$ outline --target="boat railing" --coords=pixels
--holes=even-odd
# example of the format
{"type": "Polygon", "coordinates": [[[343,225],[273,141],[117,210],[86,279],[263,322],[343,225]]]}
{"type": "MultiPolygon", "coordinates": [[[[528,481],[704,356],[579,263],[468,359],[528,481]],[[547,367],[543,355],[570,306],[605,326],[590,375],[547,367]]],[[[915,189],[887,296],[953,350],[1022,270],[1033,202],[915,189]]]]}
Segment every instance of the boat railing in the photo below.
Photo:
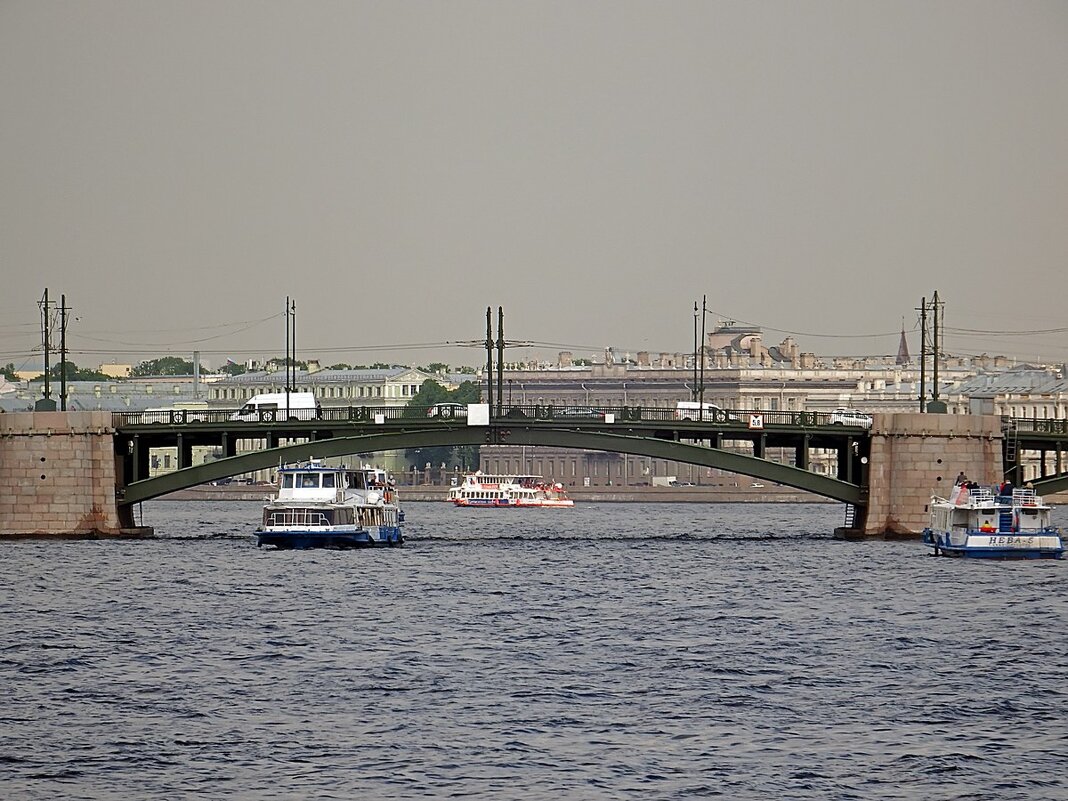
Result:
{"type": "Polygon", "coordinates": [[[311,509],[302,508],[300,509],[288,509],[271,511],[267,516],[265,524],[269,526],[328,526],[333,524],[323,512],[311,509]]]}
{"type": "Polygon", "coordinates": [[[987,487],[974,487],[968,489],[968,501],[975,505],[984,506],[992,506],[995,502],[995,494],[991,488],[987,487]]]}
{"type": "Polygon", "coordinates": [[[1037,495],[1035,490],[1030,488],[1014,488],[1012,492],[1012,502],[1014,506],[1035,506],[1043,504],[1043,499],[1037,495]]]}

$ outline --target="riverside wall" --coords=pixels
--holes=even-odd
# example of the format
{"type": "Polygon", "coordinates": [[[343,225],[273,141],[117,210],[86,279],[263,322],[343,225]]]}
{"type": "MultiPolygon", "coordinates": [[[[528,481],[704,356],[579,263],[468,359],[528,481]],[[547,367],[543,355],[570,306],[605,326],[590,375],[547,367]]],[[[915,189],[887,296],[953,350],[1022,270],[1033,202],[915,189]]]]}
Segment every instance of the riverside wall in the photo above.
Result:
{"type": "Polygon", "coordinates": [[[150,535],[152,530],[123,525],[116,503],[116,460],[111,413],[102,411],[79,412],[25,412],[0,414],[0,539],[26,537],[61,537],[88,538],[150,535]]]}

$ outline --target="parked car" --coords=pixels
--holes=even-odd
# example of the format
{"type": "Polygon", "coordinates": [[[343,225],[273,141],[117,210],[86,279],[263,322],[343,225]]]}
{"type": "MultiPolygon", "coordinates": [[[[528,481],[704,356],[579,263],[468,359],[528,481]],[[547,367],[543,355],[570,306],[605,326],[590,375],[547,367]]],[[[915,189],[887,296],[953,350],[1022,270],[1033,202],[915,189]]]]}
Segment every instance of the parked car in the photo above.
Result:
{"type": "Polygon", "coordinates": [[[604,411],[588,407],[564,407],[554,411],[554,416],[559,417],[565,417],[595,419],[602,419],[606,416],[604,411]]]}
{"type": "Polygon", "coordinates": [[[427,412],[427,417],[438,417],[443,419],[461,417],[466,417],[468,412],[468,408],[466,404],[451,402],[442,402],[430,406],[427,412]]]}
{"type": "Polygon", "coordinates": [[[834,425],[844,425],[860,427],[867,429],[871,427],[873,422],[873,417],[869,414],[858,410],[846,408],[837,408],[831,414],[830,419],[830,423],[834,425]]]}

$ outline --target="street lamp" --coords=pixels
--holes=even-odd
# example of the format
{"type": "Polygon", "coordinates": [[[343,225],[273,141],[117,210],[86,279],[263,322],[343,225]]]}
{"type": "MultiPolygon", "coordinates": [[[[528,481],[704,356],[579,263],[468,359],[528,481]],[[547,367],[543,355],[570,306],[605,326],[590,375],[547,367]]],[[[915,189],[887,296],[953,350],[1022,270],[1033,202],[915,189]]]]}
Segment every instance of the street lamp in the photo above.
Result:
{"type": "Polygon", "coordinates": [[[694,303],[694,341],[693,364],[694,377],[693,381],[692,400],[696,401],[698,396],[697,391],[698,380],[697,376],[698,362],[698,307],[696,301],[694,303]]]}

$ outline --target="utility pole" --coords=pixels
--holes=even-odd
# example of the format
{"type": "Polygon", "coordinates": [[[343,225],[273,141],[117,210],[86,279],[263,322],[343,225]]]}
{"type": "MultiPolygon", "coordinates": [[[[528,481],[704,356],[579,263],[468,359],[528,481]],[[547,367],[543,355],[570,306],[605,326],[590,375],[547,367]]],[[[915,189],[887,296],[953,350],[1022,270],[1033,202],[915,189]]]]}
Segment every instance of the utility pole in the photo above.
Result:
{"type": "Polygon", "coordinates": [[[290,401],[290,393],[291,389],[290,384],[290,299],[287,295],[284,308],[286,329],[285,338],[285,371],[286,415],[288,418],[290,401]]]}
{"type": "Polygon", "coordinates": [[[487,352],[487,403],[492,411],[493,405],[493,345],[494,345],[492,333],[492,307],[488,305],[486,315],[486,324],[487,324],[485,345],[487,352]]]}
{"type": "Polygon", "coordinates": [[[290,304],[292,323],[292,388],[294,392],[297,390],[296,379],[296,339],[295,298],[290,304]]]}
{"type": "Polygon", "coordinates": [[[939,298],[937,290],[934,293],[932,302],[933,312],[933,378],[932,399],[936,404],[940,403],[939,396],[939,356],[940,352],[939,339],[939,298]]]}
{"type": "Polygon", "coordinates": [[[61,383],[60,398],[60,405],[61,411],[67,411],[67,385],[66,381],[67,373],[67,360],[66,337],[67,317],[66,313],[68,309],[65,302],[65,294],[62,294],[60,308],[60,335],[61,343],[60,347],[61,359],[60,379],[61,383]]]}
{"type": "Polygon", "coordinates": [[[42,306],[42,323],[44,355],[44,376],[43,397],[47,400],[51,398],[50,379],[50,330],[51,326],[50,313],[49,291],[47,287],[44,291],[42,306]]]}
{"type": "Polygon", "coordinates": [[[926,379],[925,372],[927,353],[926,335],[927,331],[926,315],[927,311],[926,297],[921,298],[920,317],[921,349],[920,347],[920,375],[918,396],[919,410],[923,414],[926,410],[926,387],[925,383],[926,379]]]}
{"type": "Polygon", "coordinates": [[[704,395],[705,383],[704,378],[705,360],[704,356],[705,346],[705,320],[707,313],[707,296],[703,294],[702,299],[701,328],[701,338],[699,351],[700,363],[699,400],[701,404],[700,410],[701,419],[704,419],[704,395]]]}
{"type": "Polygon", "coordinates": [[[694,340],[693,363],[693,377],[692,400],[696,402],[698,398],[698,306],[696,300],[694,303],[694,340]]]}
{"type": "Polygon", "coordinates": [[[497,389],[496,393],[497,407],[496,413],[499,417],[502,413],[503,393],[503,360],[505,344],[503,329],[503,307],[499,306],[498,309],[497,354],[497,389]]]}
{"type": "Polygon", "coordinates": [[[38,302],[41,310],[43,352],[44,356],[44,370],[43,397],[35,402],[34,410],[45,411],[55,411],[55,402],[51,400],[50,368],[51,332],[51,303],[49,299],[49,291],[46,287],[42,300],[38,302]]]}

